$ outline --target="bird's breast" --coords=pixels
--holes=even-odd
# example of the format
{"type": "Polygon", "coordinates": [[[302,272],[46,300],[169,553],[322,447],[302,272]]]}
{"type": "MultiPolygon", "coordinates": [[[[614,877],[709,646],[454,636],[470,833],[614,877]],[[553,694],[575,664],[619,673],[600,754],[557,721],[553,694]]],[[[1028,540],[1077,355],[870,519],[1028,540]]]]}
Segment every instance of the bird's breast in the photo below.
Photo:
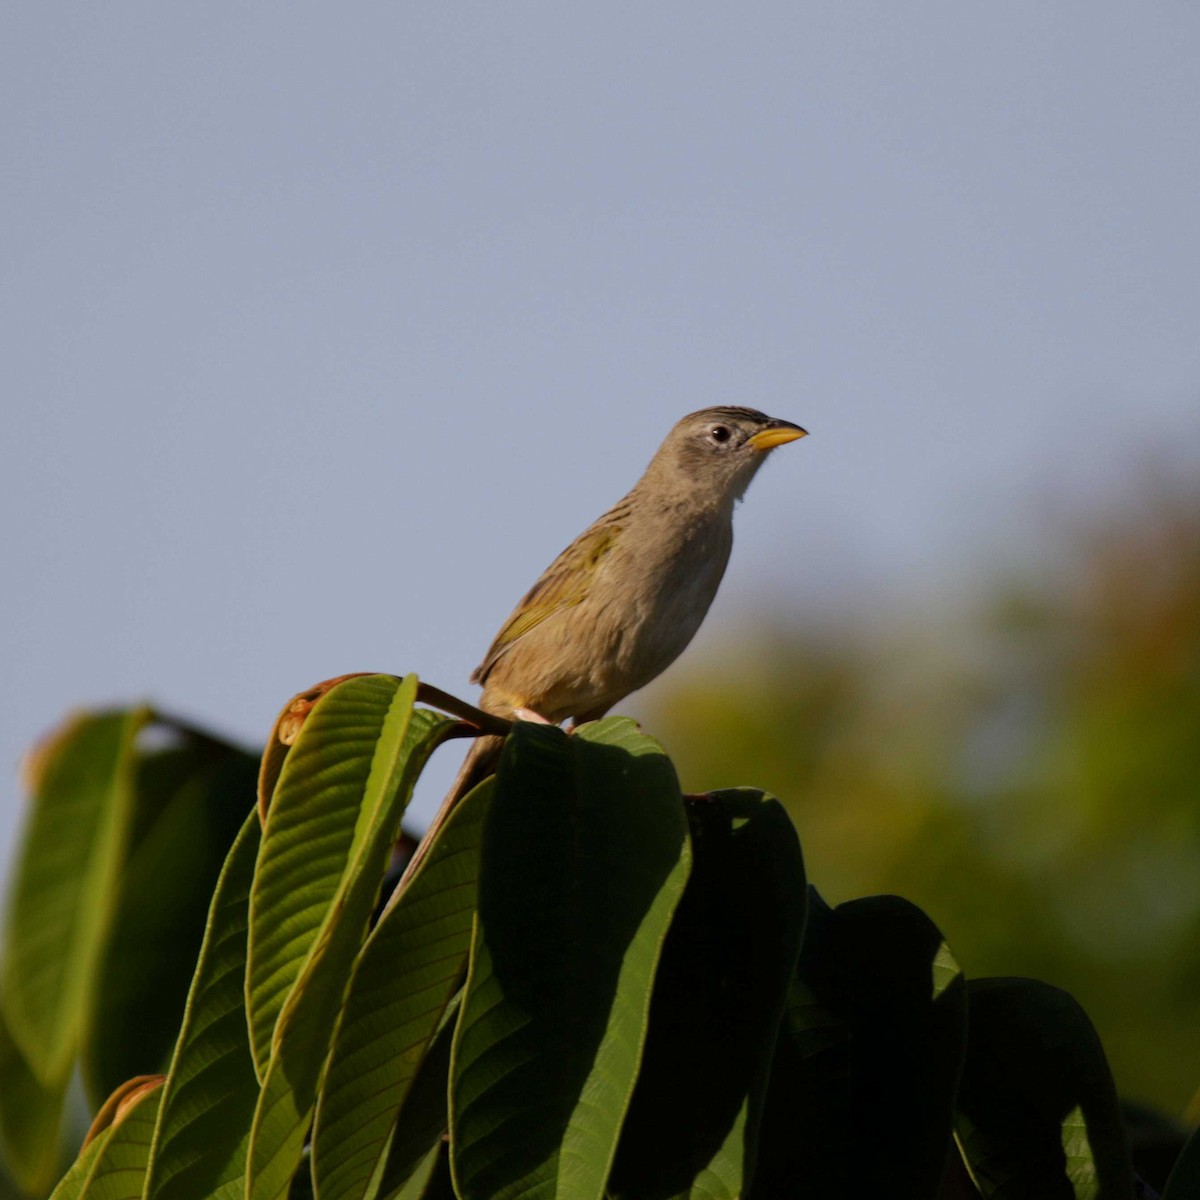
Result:
{"type": "Polygon", "coordinates": [[[685,536],[642,547],[642,553],[622,571],[627,589],[609,602],[617,648],[613,665],[631,691],[658,675],[685,649],[703,622],[723,576],[731,551],[732,533],[729,523],[710,522],[685,536]]]}

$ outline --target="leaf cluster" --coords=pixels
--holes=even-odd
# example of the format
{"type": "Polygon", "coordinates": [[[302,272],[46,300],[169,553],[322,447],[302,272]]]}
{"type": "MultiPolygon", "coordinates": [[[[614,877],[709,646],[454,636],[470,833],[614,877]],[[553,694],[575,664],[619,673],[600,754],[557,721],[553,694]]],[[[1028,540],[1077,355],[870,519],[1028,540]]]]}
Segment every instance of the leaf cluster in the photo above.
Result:
{"type": "MultiPolygon", "coordinates": [[[[0,985],[0,1137],[7,1167],[26,1195],[46,1195],[59,1171],[65,1093],[77,1067],[97,1113],[84,1144],[52,1193],[60,1200],[320,1197],[324,1200],[550,1197],[640,1200],[862,1196],[1133,1197],[1136,1185],[1111,1075],[1092,1025],[1068,994],[1028,979],[966,979],[937,928],[920,909],[896,896],[873,896],[830,908],[808,884],[797,834],[781,804],[760,790],[732,789],[685,797],[663,749],[627,719],[609,718],[574,731],[515,724],[495,773],[458,802],[421,858],[379,904],[405,807],[430,753],[464,724],[419,703],[416,678],[369,675],[344,679],[286,710],[263,761],[176,725],[170,745],[146,745],[145,732],[160,722],[148,709],[81,715],[38,751],[30,771],[34,801],[9,905],[0,985]]],[[[1173,1200],[1196,1193],[1200,1151],[1189,1146],[1166,1193],[1173,1200]]]]}

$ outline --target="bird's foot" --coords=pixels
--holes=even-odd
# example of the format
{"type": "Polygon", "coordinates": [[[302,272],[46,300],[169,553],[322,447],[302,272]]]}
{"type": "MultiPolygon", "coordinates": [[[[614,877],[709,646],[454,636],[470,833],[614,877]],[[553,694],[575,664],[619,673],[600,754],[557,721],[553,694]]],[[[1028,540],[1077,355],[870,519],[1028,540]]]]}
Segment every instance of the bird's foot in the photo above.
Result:
{"type": "Polygon", "coordinates": [[[532,709],[523,707],[514,709],[514,717],[518,720],[545,725],[554,725],[555,723],[532,709]]]}

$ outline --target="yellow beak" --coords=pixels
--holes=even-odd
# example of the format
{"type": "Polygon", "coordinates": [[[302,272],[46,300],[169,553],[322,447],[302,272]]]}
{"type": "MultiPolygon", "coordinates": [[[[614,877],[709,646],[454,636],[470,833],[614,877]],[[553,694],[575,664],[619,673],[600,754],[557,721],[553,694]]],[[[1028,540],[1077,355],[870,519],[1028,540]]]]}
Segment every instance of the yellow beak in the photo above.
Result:
{"type": "Polygon", "coordinates": [[[761,430],[748,438],[746,444],[757,451],[766,451],[808,435],[806,430],[789,422],[779,421],[761,430]]]}

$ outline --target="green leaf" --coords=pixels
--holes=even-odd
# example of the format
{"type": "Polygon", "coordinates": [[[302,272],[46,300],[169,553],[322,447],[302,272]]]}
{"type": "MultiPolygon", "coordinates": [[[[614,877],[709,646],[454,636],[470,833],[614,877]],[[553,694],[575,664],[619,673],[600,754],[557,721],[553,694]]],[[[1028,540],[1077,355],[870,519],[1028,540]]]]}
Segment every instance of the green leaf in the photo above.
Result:
{"type": "Polygon", "coordinates": [[[115,914],[99,967],[83,1041],[82,1068],[90,1095],[100,1099],[132,1075],[160,1071],[175,1041],[201,942],[213,887],[232,842],[255,795],[257,761],[244,752],[208,738],[187,736],[182,746],[146,757],[138,764],[136,798],[140,829],[120,878],[115,914]]]}
{"type": "Polygon", "coordinates": [[[1200,1195],[1200,1129],[1192,1134],[1172,1169],[1162,1196],[1162,1200],[1191,1200],[1200,1195]]]}
{"type": "Polygon", "coordinates": [[[799,1198],[852,1193],[851,1130],[852,1078],[848,1053],[851,1034],[849,1022],[822,1006],[801,974],[813,961],[819,948],[826,946],[834,914],[811,885],[808,892],[806,929],[800,959],[791,986],[775,1052],[750,1197],[771,1200],[794,1189],[799,1198]]]}
{"type": "MultiPolygon", "coordinates": [[[[376,752],[382,752],[381,733],[401,682],[391,676],[374,675],[349,679],[322,695],[308,715],[284,761],[269,807],[252,895],[247,990],[252,1052],[261,1079],[270,1059],[276,1022],[288,994],[331,909],[349,863],[355,841],[360,841],[367,818],[364,790],[376,752]]],[[[404,693],[410,707],[416,681],[409,679],[404,693]]]]}
{"type": "Polygon", "coordinates": [[[517,1196],[568,1195],[574,1200],[597,1200],[602,1195],[641,1056],[652,983],[663,941],[686,882],[690,861],[685,817],[674,769],[659,747],[630,721],[613,718],[582,727],[571,737],[554,728],[518,722],[506,742],[482,845],[478,911],[468,986],[455,1042],[451,1092],[452,1163],[456,1189],[462,1200],[501,1200],[517,1196]]]}
{"type": "Polygon", "coordinates": [[[54,1192],[52,1200],[130,1200],[141,1195],[152,1136],[162,1094],[161,1080],[138,1087],[123,1102],[112,1123],[84,1148],[79,1160],[54,1192]]]}
{"type": "Polygon", "coordinates": [[[110,924],[132,808],[132,767],[134,738],[151,717],[147,708],[79,716],[35,752],[34,796],[8,907],[4,941],[7,953],[0,974],[0,996],[10,1032],[31,1070],[51,1092],[64,1082],[76,1053],[99,956],[110,924]]]}
{"type": "Polygon", "coordinates": [[[810,892],[809,924],[776,1053],[752,1195],[814,1197],[852,1195],[923,1198],[935,1194],[944,1173],[950,1148],[954,1092],[964,1053],[966,1012],[962,977],[937,928],[919,909],[898,897],[882,896],[853,901],[832,911],[810,892]]]}
{"type": "Polygon", "coordinates": [[[454,727],[451,720],[425,712],[414,747],[403,745],[417,685],[416,676],[369,675],[348,678],[320,696],[286,757],[271,800],[252,897],[247,999],[250,1014],[252,1051],[261,1078],[271,1057],[275,1026],[287,997],[313,947],[335,914],[349,880],[356,875],[369,848],[377,855],[381,815],[395,817],[386,833],[389,845],[402,811],[390,812],[404,762],[394,756],[419,750],[417,773],[440,739],[454,727]]]}
{"type": "Polygon", "coordinates": [[[457,1015],[461,998],[461,992],[448,1009],[441,1025],[419,1066],[415,1079],[398,1114],[387,1158],[380,1179],[379,1196],[384,1200],[400,1195],[408,1195],[414,1186],[413,1178],[422,1174],[431,1153],[436,1151],[448,1132],[448,1092],[451,1055],[457,1015]]]}
{"type": "Polygon", "coordinates": [[[66,1081],[52,1088],[45,1087],[33,1074],[10,1035],[0,1011],[0,1145],[4,1149],[0,1159],[24,1192],[43,1195],[54,1181],[59,1170],[60,1128],[66,1081]]]}
{"type": "Polygon", "coordinates": [[[975,1183],[989,1200],[1012,1200],[1030,1195],[1061,1195],[1079,1200],[1123,1200],[1133,1193],[1133,1180],[1124,1128],[1109,1067],[1094,1028],[1072,996],[1047,984],[1025,979],[984,979],[969,984],[970,1038],[957,1104],[956,1131],[961,1150],[975,1183]]]}
{"type": "Polygon", "coordinates": [[[314,1177],[321,1200],[347,1200],[363,1196],[387,1149],[388,1139],[423,1058],[465,973],[475,907],[479,853],[483,822],[491,797],[491,781],[487,781],[460,801],[415,875],[391,902],[365,944],[353,972],[316,1115],[313,1157],[314,1177]]]}
{"type": "Polygon", "coordinates": [[[609,1189],[616,1196],[652,1200],[681,1196],[720,1200],[732,1200],[745,1194],[753,1164],[755,1142],[776,1039],[803,932],[807,889],[800,847],[790,820],[779,802],[757,790],[741,789],[713,793],[688,804],[694,862],[691,875],[667,937],[656,978],[644,1058],[622,1135],[609,1189]]]}
{"type": "Polygon", "coordinates": [[[249,898],[260,839],[257,811],[251,811],[227,858],[212,898],[205,935],[163,1096],[144,1194],[147,1200],[239,1200],[244,1194],[245,1153],[259,1086],[250,1055],[244,1003],[244,990],[249,898]]]}
{"type": "MultiPolygon", "coordinates": [[[[252,1129],[247,1176],[248,1200],[274,1200],[285,1195],[299,1162],[348,979],[367,926],[402,813],[428,756],[456,723],[426,709],[413,710],[416,676],[400,681],[388,677],[390,704],[379,705],[382,676],[352,679],[332,690],[313,710],[288,758],[270,809],[265,839],[272,837],[272,821],[289,811],[289,790],[299,768],[328,784],[309,795],[310,829],[329,828],[329,819],[321,821],[324,808],[337,815],[355,831],[343,872],[328,903],[324,901],[326,863],[320,861],[320,848],[310,874],[321,882],[316,890],[327,915],[297,974],[278,1019],[272,1050],[252,1129]],[[366,711],[375,719],[376,749],[358,783],[358,803],[346,807],[347,775],[343,768],[344,747],[328,738],[327,723],[313,721],[324,710],[326,717],[343,710],[358,713],[358,730],[367,728],[366,711]],[[315,728],[322,752],[314,755],[304,739],[315,728]]],[[[289,875],[301,897],[313,893],[302,862],[293,862],[289,875]]],[[[273,919],[265,906],[257,916],[266,937],[273,919]]],[[[277,895],[278,878],[254,896],[277,895]]],[[[260,876],[268,860],[265,841],[258,868],[260,876]]],[[[289,898],[287,917],[299,911],[289,898]]],[[[252,899],[252,937],[255,918],[252,899]]]]}

